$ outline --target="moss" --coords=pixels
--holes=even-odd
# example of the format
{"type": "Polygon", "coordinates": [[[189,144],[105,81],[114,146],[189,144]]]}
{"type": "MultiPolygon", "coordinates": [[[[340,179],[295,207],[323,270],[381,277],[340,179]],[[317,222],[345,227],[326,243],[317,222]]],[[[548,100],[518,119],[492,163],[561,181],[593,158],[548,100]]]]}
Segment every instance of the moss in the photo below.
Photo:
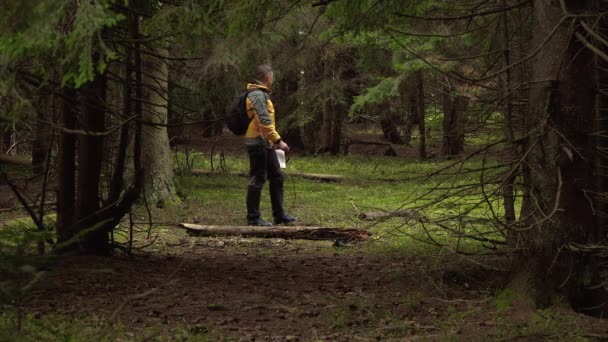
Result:
{"type": "Polygon", "coordinates": [[[515,292],[512,290],[507,288],[507,289],[502,290],[495,298],[494,302],[498,310],[507,310],[512,308],[513,301],[516,296],[517,296],[515,292]]]}
{"type": "Polygon", "coordinates": [[[528,310],[532,311],[536,309],[537,305],[535,289],[532,285],[534,282],[534,275],[527,271],[519,271],[513,278],[507,288],[503,289],[496,297],[495,302],[498,309],[514,309],[527,311],[528,310]]]}
{"type": "Polygon", "coordinates": [[[157,208],[174,208],[179,206],[183,204],[183,202],[179,195],[175,194],[170,195],[158,200],[156,204],[157,208]]]}

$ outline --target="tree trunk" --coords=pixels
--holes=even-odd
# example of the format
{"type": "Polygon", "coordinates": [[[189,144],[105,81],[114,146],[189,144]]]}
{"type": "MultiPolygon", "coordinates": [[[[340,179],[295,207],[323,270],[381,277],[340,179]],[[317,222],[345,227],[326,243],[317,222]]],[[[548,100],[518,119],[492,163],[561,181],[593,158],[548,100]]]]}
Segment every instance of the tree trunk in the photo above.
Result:
{"type": "Polygon", "coordinates": [[[318,128],[314,121],[304,125],[299,128],[301,140],[306,154],[314,154],[316,151],[316,136],[315,132],[318,128]]]}
{"type": "Polygon", "coordinates": [[[332,136],[329,152],[333,155],[336,155],[340,153],[340,149],[342,137],[343,113],[347,112],[347,108],[346,108],[338,103],[334,107],[335,112],[333,117],[331,137],[332,136]]]}
{"type": "Polygon", "coordinates": [[[383,134],[384,139],[393,144],[403,144],[404,142],[400,134],[397,124],[398,118],[393,112],[393,107],[391,103],[385,103],[377,106],[377,110],[381,113],[380,123],[383,134]]]}
{"type": "MultiPolygon", "coordinates": [[[[590,286],[589,279],[594,279],[588,258],[572,251],[572,244],[593,243],[596,230],[593,208],[586,196],[586,191],[594,192],[592,169],[586,160],[591,160],[594,140],[590,135],[593,127],[594,84],[588,80],[593,73],[593,54],[569,35],[570,23],[564,17],[559,1],[541,0],[533,2],[534,9],[533,48],[537,47],[553,34],[537,56],[532,61],[531,86],[529,96],[530,106],[527,124],[528,137],[523,151],[529,150],[524,163],[524,198],[522,206],[522,228],[516,237],[520,253],[511,286],[521,298],[521,302],[533,308],[564,302],[569,303],[576,308],[602,303],[585,302],[586,287],[590,286]]],[[[584,4],[571,0],[565,2],[567,7],[594,11],[584,4]]],[[[603,311],[608,309],[604,303],[603,311]]]]}
{"type": "Polygon", "coordinates": [[[321,130],[321,145],[317,152],[322,153],[328,152],[330,148],[332,139],[332,129],[333,117],[334,113],[327,108],[321,115],[322,119],[321,130]]]}
{"type": "Polygon", "coordinates": [[[78,120],[81,128],[93,134],[79,135],[78,140],[77,193],[75,207],[75,219],[84,223],[78,224],[77,233],[84,234],[80,239],[80,247],[84,253],[103,255],[110,254],[109,231],[85,224],[86,219],[95,214],[100,208],[101,201],[100,190],[100,181],[104,147],[103,136],[96,136],[94,132],[103,132],[105,128],[105,106],[106,78],[104,74],[96,76],[94,80],[84,85],[81,89],[81,111],[78,120]]]}
{"type": "Polygon", "coordinates": [[[401,82],[399,86],[400,97],[401,107],[405,114],[405,125],[402,130],[402,138],[405,145],[411,146],[411,142],[414,126],[418,124],[418,120],[417,109],[415,98],[415,94],[412,90],[410,85],[411,81],[409,77],[405,77],[401,82]]]}
{"type": "MultiPolygon", "coordinates": [[[[173,165],[167,129],[168,101],[168,70],[166,62],[161,58],[144,54],[142,58],[142,74],[143,90],[142,99],[143,121],[147,124],[143,127],[142,144],[142,163],[144,170],[144,194],[147,200],[162,206],[167,201],[172,202],[178,200],[175,195],[173,165]]],[[[155,55],[167,56],[167,49],[155,49],[155,55]]]]}
{"type": "MultiPolygon", "coordinates": [[[[502,30],[501,43],[503,51],[502,62],[503,68],[507,68],[502,77],[502,84],[504,99],[504,134],[510,149],[513,153],[510,155],[517,155],[517,146],[513,143],[514,139],[513,110],[511,93],[512,89],[511,78],[512,71],[507,67],[511,65],[511,58],[508,13],[506,10],[502,15],[502,30]]],[[[503,204],[505,221],[506,227],[512,227],[516,220],[515,205],[515,195],[514,184],[516,180],[516,170],[509,170],[506,178],[503,182],[503,204]]],[[[511,241],[515,238],[512,230],[507,230],[507,239],[511,241]]],[[[502,0],[503,7],[507,8],[507,0],[502,0]]]]}
{"type": "MultiPolygon", "coordinates": [[[[60,135],[58,155],[57,217],[56,227],[59,243],[65,243],[74,235],[71,229],[74,222],[75,182],[75,161],[76,139],[75,135],[61,131],[60,135]]],[[[76,110],[75,91],[67,87],[63,92],[62,109],[62,121],[63,127],[70,129],[74,129],[76,125],[76,110]]]]}
{"type": "Polygon", "coordinates": [[[444,116],[443,123],[443,142],[441,152],[443,156],[452,157],[464,152],[464,142],[466,123],[467,120],[466,113],[468,102],[466,97],[456,93],[456,89],[450,84],[450,80],[446,80],[447,85],[445,89],[443,107],[444,116]]]}
{"type": "Polygon", "coordinates": [[[400,85],[400,98],[402,106],[406,108],[406,112],[405,125],[403,130],[402,139],[403,142],[410,147],[414,126],[418,126],[419,134],[419,155],[422,159],[426,158],[426,138],[425,117],[424,80],[422,70],[417,70],[410,76],[405,78],[400,85]]]}
{"type": "MultiPolygon", "coordinates": [[[[107,204],[118,201],[124,188],[125,180],[125,171],[127,167],[127,153],[131,128],[133,125],[130,123],[121,126],[116,155],[114,159],[111,181],[107,204]]],[[[124,78],[124,84],[121,90],[120,98],[122,102],[122,118],[130,118],[133,114],[132,108],[133,68],[133,46],[128,46],[125,51],[124,64],[122,74],[124,78]]],[[[133,23],[136,19],[133,14],[129,14],[128,19],[129,35],[133,37],[133,23]]]]}
{"type": "Polygon", "coordinates": [[[418,121],[419,135],[419,156],[422,160],[426,159],[426,135],[425,116],[426,108],[425,104],[424,87],[424,79],[423,75],[422,70],[418,70],[415,75],[416,79],[416,105],[418,121]]]}
{"type": "Polygon", "coordinates": [[[340,148],[342,125],[342,113],[345,109],[337,103],[331,103],[326,106],[326,110],[323,114],[323,122],[321,128],[321,135],[322,143],[319,152],[328,152],[333,155],[340,153],[340,148]]]}
{"type": "MultiPolygon", "coordinates": [[[[608,236],[608,196],[608,185],[606,181],[608,164],[608,159],[603,147],[608,146],[608,140],[605,134],[597,134],[598,132],[608,132],[608,96],[597,91],[595,96],[594,121],[594,126],[593,130],[595,134],[594,164],[595,194],[594,201],[597,212],[595,216],[597,229],[595,238],[599,241],[604,237],[608,236]]],[[[608,89],[608,71],[608,61],[595,54],[594,59],[594,80],[596,89],[608,89]]],[[[598,21],[597,30],[604,38],[608,33],[608,19],[605,17],[598,21]]],[[[601,0],[595,0],[595,6],[602,12],[608,10],[608,4],[604,1],[602,5],[601,0]]],[[[608,55],[608,47],[603,45],[602,51],[608,55]]],[[[602,42],[596,41],[596,46],[601,47],[602,42]]]]}
{"type": "Polygon", "coordinates": [[[42,175],[45,169],[45,165],[49,151],[49,146],[51,139],[51,132],[48,124],[42,121],[53,121],[49,119],[53,116],[48,114],[53,112],[54,108],[53,104],[54,100],[53,96],[48,94],[40,94],[37,112],[36,131],[34,140],[32,144],[32,164],[34,175],[42,175]]]}

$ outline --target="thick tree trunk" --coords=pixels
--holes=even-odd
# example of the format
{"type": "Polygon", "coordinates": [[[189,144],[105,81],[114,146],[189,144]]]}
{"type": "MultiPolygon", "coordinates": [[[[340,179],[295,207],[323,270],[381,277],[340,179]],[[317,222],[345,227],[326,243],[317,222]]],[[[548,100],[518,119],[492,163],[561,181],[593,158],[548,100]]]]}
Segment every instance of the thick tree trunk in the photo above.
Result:
{"type": "MultiPolygon", "coordinates": [[[[598,213],[595,216],[597,229],[595,238],[599,241],[604,237],[608,237],[608,182],[605,181],[608,176],[608,156],[604,149],[608,144],[608,140],[605,134],[597,134],[600,132],[608,132],[608,95],[596,91],[595,99],[594,118],[594,126],[593,130],[596,134],[594,136],[594,174],[596,194],[594,198],[595,207],[598,213]]],[[[596,89],[608,89],[608,61],[595,54],[594,59],[594,80],[596,89]]],[[[608,33],[608,18],[604,17],[598,22],[597,30],[604,38],[608,33]]],[[[596,8],[603,12],[608,10],[608,3],[595,0],[596,8]]],[[[600,48],[603,53],[608,55],[608,46],[605,45],[596,38],[593,42],[600,48]]]]}
{"type": "MultiPolygon", "coordinates": [[[[144,195],[148,201],[161,205],[167,201],[172,202],[178,200],[175,195],[173,165],[167,129],[168,101],[168,70],[166,62],[160,58],[144,54],[142,59],[143,105],[142,111],[143,121],[147,124],[143,127],[142,144],[142,163],[144,170],[144,195]]],[[[167,56],[167,49],[155,49],[155,55],[167,56]]]]}
{"type": "MultiPolygon", "coordinates": [[[[104,148],[103,137],[95,135],[96,132],[103,132],[105,128],[105,103],[106,81],[105,75],[98,75],[94,80],[81,87],[81,110],[78,121],[82,129],[93,134],[79,135],[78,143],[77,190],[75,208],[75,220],[83,222],[100,209],[101,200],[100,191],[100,181],[104,148]]],[[[80,247],[83,252],[103,255],[110,253],[109,232],[98,227],[91,227],[86,224],[78,224],[78,233],[84,234],[80,239],[80,247]]]]}
{"type": "MultiPolygon", "coordinates": [[[[541,51],[532,61],[531,87],[529,96],[530,106],[527,125],[529,134],[524,151],[529,150],[524,162],[524,200],[522,206],[522,226],[516,240],[521,252],[511,285],[523,299],[522,303],[534,307],[545,306],[565,301],[580,309],[582,304],[591,306],[583,301],[592,270],[587,258],[571,251],[572,244],[593,243],[596,230],[592,205],[585,193],[594,190],[592,171],[587,162],[592,156],[594,139],[590,136],[593,127],[594,85],[589,80],[593,72],[593,54],[578,43],[569,33],[570,23],[565,20],[559,1],[540,0],[534,2],[534,26],[533,47],[537,47],[552,35],[541,51]]],[[[570,8],[594,10],[574,0],[564,2],[570,8]]]]}
{"type": "Polygon", "coordinates": [[[464,145],[465,131],[467,119],[466,112],[468,101],[466,97],[456,93],[456,89],[451,85],[449,80],[445,80],[447,84],[444,95],[443,110],[444,114],[443,125],[443,140],[441,153],[443,156],[452,157],[464,152],[464,145]]]}
{"type": "MultiPolygon", "coordinates": [[[[56,227],[59,243],[66,242],[74,235],[71,229],[74,222],[75,182],[75,163],[76,139],[75,135],[63,132],[60,135],[58,155],[58,177],[57,200],[57,218],[56,227]]],[[[63,127],[70,129],[74,129],[76,125],[76,112],[77,108],[75,98],[75,91],[67,87],[63,92],[62,109],[62,121],[63,127]]]]}
{"type": "MultiPolygon", "coordinates": [[[[127,164],[127,153],[130,134],[132,123],[122,125],[120,132],[116,155],[114,159],[110,188],[107,203],[112,203],[118,200],[123,190],[125,182],[125,172],[127,164]]],[[[132,99],[133,49],[129,46],[125,50],[124,68],[122,72],[124,79],[124,83],[120,97],[122,104],[122,118],[130,118],[132,115],[132,99]]],[[[134,19],[131,14],[128,19],[129,23],[128,25],[131,26],[134,19]]]]}

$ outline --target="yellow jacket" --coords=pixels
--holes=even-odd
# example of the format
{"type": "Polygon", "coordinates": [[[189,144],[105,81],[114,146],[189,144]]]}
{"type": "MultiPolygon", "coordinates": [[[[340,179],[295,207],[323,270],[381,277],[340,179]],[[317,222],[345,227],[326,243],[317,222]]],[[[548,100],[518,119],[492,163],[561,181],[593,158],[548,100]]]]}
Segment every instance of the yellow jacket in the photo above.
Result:
{"type": "Polygon", "coordinates": [[[281,137],[275,127],[275,112],[273,104],[269,96],[270,89],[258,84],[249,83],[246,88],[253,91],[249,92],[246,102],[246,106],[248,115],[252,119],[245,134],[246,143],[248,146],[265,144],[269,146],[281,142],[281,137]],[[254,90],[259,88],[259,91],[254,90]]]}

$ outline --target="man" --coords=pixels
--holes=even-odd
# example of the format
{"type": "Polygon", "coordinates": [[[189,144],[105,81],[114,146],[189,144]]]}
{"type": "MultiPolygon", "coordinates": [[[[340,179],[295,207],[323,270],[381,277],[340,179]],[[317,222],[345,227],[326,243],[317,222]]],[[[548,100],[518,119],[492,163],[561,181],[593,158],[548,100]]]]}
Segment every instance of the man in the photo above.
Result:
{"type": "Polygon", "coordinates": [[[247,112],[251,120],[245,136],[245,140],[250,162],[250,176],[247,193],[247,220],[249,225],[260,226],[272,226],[272,223],[262,219],[259,208],[262,188],[268,176],[274,224],[289,224],[296,220],[284,212],[283,205],[283,184],[284,180],[274,148],[275,147],[284,151],[289,151],[289,146],[281,138],[275,127],[275,110],[269,95],[273,81],[273,72],[270,66],[266,64],[257,66],[254,82],[247,85],[247,89],[250,90],[246,100],[247,112]]]}

